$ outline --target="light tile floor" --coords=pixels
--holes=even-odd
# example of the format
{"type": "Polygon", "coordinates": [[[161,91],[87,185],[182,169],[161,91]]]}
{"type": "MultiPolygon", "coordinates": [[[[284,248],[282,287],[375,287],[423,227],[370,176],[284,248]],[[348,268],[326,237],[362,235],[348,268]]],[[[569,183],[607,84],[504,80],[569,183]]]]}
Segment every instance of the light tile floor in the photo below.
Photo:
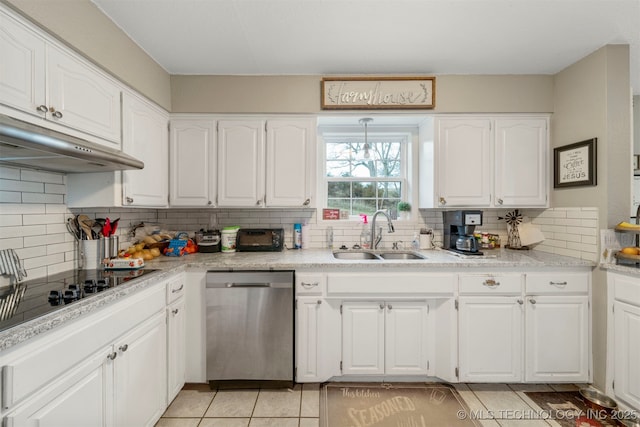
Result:
{"type": "MultiPolygon", "coordinates": [[[[294,389],[228,390],[212,391],[205,385],[187,385],[174,400],[158,422],[155,427],[319,427],[319,384],[297,384],[294,389]]],[[[560,426],[552,420],[535,419],[540,408],[525,395],[525,391],[563,391],[580,389],[580,385],[570,384],[454,384],[456,388],[469,407],[470,412],[478,418],[488,418],[478,420],[483,427],[535,427],[560,426]]]]}

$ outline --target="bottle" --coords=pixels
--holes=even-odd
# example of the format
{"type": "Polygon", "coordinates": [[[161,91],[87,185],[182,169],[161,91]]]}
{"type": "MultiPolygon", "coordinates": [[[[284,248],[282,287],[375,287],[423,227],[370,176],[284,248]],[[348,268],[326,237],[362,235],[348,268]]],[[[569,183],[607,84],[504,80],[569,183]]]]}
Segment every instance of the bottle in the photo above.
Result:
{"type": "Polygon", "coordinates": [[[294,248],[297,249],[301,249],[302,245],[302,235],[301,237],[302,231],[302,225],[298,223],[294,224],[294,233],[293,237],[294,243],[294,248]]]}
{"type": "Polygon", "coordinates": [[[412,249],[415,250],[419,250],[420,248],[420,241],[418,233],[416,232],[413,237],[412,244],[412,249]]]}
{"type": "Polygon", "coordinates": [[[333,229],[330,225],[326,230],[326,236],[327,248],[332,249],[333,249],[333,229]]]}
{"type": "Polygon", "coordinates": [[[367,215],[361,214],[360,216],[363,223],[362,226],[362,230],[360,236],[360,247],[364,249],[369,249],[371,245],[371,233],[368,224],[367,215]]]}

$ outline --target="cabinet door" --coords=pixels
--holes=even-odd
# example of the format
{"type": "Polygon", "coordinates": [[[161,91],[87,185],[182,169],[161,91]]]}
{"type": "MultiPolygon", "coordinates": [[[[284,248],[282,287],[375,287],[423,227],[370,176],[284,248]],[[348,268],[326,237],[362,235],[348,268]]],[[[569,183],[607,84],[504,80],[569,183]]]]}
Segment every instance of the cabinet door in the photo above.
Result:
{"type": "Polygon", "coordinates": [[[322,355],[322,341],[321,343],[323,319],[322,317],[323,301],[318,297],[298,297],[296,307],[297,311],[296,328],[296,382],[319,382],[323,380],[321,377],[322,355]]]}
{"type": "Polygon", "coordinates": [[[427,374],[428,324],[428,306],[426,302],[386,302],[385,329],[385,374],[427,374]]]}
{"type": "Polygon", "coordinates": [[[170,157],[170,206],[214,206],[216,193],[216,145],[215,124],[213,120],[185,120],[171,120],[170,157]]]}
{"type": "Polygon", "coordinates": [[[588,317],[589,313],[588,296],[527,296],[526,307],[526,381],[541,382],[586,382],[589,378],[589,328],[588,317]]]}
{"type": "Polygon", "coordinates": [[[73,370],[65,374],[57,380],[41,389],[6,415],[4,425],[15,426],[30,426],[51,427],[64,426],[75,427],[112,425],[111,415],[113,407],[112,393],[113,387],[112,361],[107,357],[113,350],[110,346],[98,351],[75,366],[73,370]]]}
{"type": "Polygon", "coordinates": [[[168,394],[167,399],[167,405],[174,399],[185,383],[186,333],[186,324],[185,301],[183,297],[174,302],[168,307],[167,318],[168,327],[167,331],[167,390],[168,394]]]}
{"type": "Polygon", "coordinates": [[[117,356],[114,363],[115,405],[115,426],[153,426],[161,416],[166,408],[167,392],[167,376],[166,351],[167,345],[165,312],[164,310],[142,324],[120,339],[115,345],[117,356]]]}
{"type": "Polygon", "coordinates": [[[614,301],[614,350],[615,366],[614,370],[615,390],[616,397],[624,401],[633,408],[640,408],[640,339],[640,307],[635,306],[618,301],[614,301]]]}
{"type": "Polygon", "coordinates": [[[547,119],[496,119],[495,124],[495,206],[547,206],[547,154],[548,150],[547,125],[547,119]]]}
{"type": "Polygon", "coordinates": [[[383,302],[349,302],[342,305],[342,334],[343,344],[342,374],[384,374],[384,336],[385,332],[384,319],[384,310],[385,306],[383,302]]]}
{"type": "Polygon", "coordinates": [[[258,207],[264,205],[264,137],[265,121],[233,121],[218,121],[218,207],[258,207]]]}
{"type": "Polygon", "coordinates": [[[117,85],[84,63],[52,46],[47,46],[47,69],[50,119],[56,122],[95,135],[113,143],[108,146],[119,148],[121,139],[121,91],[117,85]]]}
{"type": "Polygon", "coordinates": [[[437,176],[436,207],[468,206],[490,206],[493,169],[491,162],[491,123],[489,119],[461,119],[444,118],[436,120],[437,176]]]}
{"type": "Polygon", "coordinates": [[[522,321],[523,315],[522,300],[516,296],[511,297],[461,297],[459,301],[459,365],[460,381],[475,382],[520,382],[522,378],[522,363],[523,347],[522,343],[523,325],[522,321]]]}
{"type": "Polygon", "coordinates": [[[123,151],[145,162],[143,170],[126,170],[122,172],[123,182],[123,206],[141,206],[166,207],[168,203],[168,115],[140,98],[126,93],[123,99],[123,151]]]}
{"type": "Polygon", "coordinates": [[[31,114],[44,117],[47,110],[45,95],[45,41],[39,37],[1,11],[0,14],[0,71],[0,103],[4,104],[31,114]],[[41,106],[42,111],[37,110],[41,106]]]}
{"type": "Polygon", "coordinates": [[[314,149],[315,131],[312,120],[275,120],[267,122],[266,157],[266,206],[309,206],[311,202],[311,181],[313,176],[312,157],[314,149]]]}

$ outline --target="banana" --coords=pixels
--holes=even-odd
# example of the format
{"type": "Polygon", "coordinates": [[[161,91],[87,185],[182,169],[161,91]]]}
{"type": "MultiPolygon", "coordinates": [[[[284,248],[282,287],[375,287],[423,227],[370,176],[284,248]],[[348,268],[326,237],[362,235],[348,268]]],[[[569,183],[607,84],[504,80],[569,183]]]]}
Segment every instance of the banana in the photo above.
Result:
{"type": "Polygon", "coordinates": [[[640,225],[628,223],[629,222],[621,222],[616,226],[619,228],[629,229],[640,230],[640,225]]]}

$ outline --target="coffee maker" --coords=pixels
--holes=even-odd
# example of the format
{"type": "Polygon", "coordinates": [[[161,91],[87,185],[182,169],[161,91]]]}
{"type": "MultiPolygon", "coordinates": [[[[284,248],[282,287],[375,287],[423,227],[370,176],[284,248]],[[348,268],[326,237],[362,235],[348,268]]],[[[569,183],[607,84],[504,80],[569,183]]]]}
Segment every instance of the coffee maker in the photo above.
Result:
{"type": "Polygon", "coordinates": [[[458,210],[454,211],[443,211],[444,235],[444,248],[456,252],[469,255],[484,255],[478,248],[478,243],[474,235],[475,226],[482,225],[482,211],[476,210],[458,210]]]}

